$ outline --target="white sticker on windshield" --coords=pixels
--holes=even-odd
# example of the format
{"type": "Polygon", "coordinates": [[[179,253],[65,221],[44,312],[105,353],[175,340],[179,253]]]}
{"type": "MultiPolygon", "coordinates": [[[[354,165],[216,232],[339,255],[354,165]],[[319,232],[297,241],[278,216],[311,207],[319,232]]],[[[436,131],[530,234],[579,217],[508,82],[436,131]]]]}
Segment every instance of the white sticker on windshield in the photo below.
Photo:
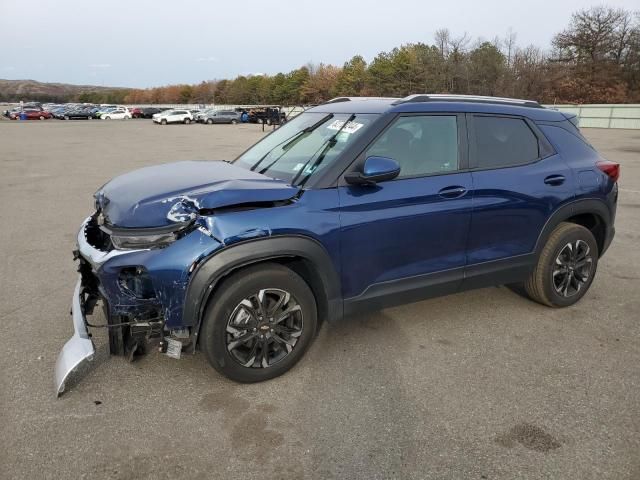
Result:
{"type": "MultiPolygon", "coordinates": [[[[347,123],[347,125],[342,129],[341,133],[345,133],[350,134],[354,133],[361,128],[364,124],[351,121],[347,123]]],[[[340,120],[336,120],[326,127],[331,130],[340,130],[344,123],[345,122],[340,120]]]]}

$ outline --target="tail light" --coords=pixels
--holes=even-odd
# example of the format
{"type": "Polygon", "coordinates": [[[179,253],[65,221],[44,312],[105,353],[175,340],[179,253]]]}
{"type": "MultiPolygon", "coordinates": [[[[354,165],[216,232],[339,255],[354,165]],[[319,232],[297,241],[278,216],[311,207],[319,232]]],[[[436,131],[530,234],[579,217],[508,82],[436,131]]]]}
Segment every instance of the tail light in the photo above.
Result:
{"type": "Polygon", "coordinates": [[[620,165],[617,163],[609,161],[600,161],[596,163],[597,168],[606,174],[613,182],[617,182],[619,178],[620,174],[620,165]]]}

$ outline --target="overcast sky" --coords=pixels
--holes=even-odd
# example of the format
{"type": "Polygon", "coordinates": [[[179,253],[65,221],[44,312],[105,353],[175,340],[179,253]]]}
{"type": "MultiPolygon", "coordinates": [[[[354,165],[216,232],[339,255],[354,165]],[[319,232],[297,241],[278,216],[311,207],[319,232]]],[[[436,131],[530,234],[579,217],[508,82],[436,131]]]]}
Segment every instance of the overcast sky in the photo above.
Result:
{"type": "MultiPolygon", "coordinates": [[[[368,62],[379,52],[409,42],[432,43],[435,30],[446,26],[455,36],[466,32],[474,38],[492,39],[495,35],[504,36],[510,27],[517,33],[517,43],[523,46],[532,43],[548,49],[552,35],[568,25],[571,13],[590,4],[582,0],[538,0],[534,1],[462,0],[456,1],[366,0],[217,0],[125,0],[90,1],[84,0],[0,0],[0,78],[115,86],[146,87],[232,77],[242,74],[286,72],[310,62],[340,65],[355,54],[362,54],[368,62]]],[[[610,0],[606,4],[632,10],[640,8],[638,0],[610,0]]]]}

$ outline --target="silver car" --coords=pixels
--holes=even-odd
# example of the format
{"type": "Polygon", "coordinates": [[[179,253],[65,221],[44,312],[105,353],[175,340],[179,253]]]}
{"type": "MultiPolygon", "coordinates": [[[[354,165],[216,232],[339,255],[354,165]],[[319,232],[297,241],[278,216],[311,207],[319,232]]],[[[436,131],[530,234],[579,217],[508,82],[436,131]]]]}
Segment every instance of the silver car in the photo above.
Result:
{"type": "Polygon", "coordinates": [[[241,114],[238,112],[230,110],[219,110],[217,111],[210,111],[205,114],[202,118],[203,123],[211,124],[218,123],[235,124],[240,123],[241,119],[241,114]]]}

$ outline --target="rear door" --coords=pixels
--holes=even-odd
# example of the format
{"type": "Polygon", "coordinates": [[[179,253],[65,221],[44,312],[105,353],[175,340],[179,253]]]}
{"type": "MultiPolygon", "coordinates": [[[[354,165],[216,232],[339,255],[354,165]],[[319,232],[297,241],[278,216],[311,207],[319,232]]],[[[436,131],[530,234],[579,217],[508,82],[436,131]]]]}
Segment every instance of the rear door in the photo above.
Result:
{"type": "Polygon", "coordinates": [[[471,212],[471,174],[466,170],[466,137],[464,114],[448,114],[399,115],[388,127],[364,152],[358,162],[370,156],[382,156],[392,158],[400,164],[400,174],[396,179],[379,183],[373,186],[343,185],[339,187],[341,227],[340,234],[343,294],[347,311],[371,308],[420,299],[430,295],[455,291],[462,281],[465,263],[465,252],[471,212]]]}
{"type": "Polygon", "coordinates": [[[551,212],[573,196],[572,178],[564,162],[537,127],[528,119],[516,116],[468,114],[470,165],[474,185],[473,208],[469,237],[467,277],[465,281],[466,286],[479,286],[487,280],[494,284],[520,280],[534,261],[534,249],[538,236],[551,212]],[[486,274],[493,278],[481,279],[486,274]]]}
{"type": "Polygon", "coordinates": [[[173,115],[171,115],[171,121],[174,122],[182,122],[184,117],[185,112],[183,111],[175,111],[173,115]]]}

